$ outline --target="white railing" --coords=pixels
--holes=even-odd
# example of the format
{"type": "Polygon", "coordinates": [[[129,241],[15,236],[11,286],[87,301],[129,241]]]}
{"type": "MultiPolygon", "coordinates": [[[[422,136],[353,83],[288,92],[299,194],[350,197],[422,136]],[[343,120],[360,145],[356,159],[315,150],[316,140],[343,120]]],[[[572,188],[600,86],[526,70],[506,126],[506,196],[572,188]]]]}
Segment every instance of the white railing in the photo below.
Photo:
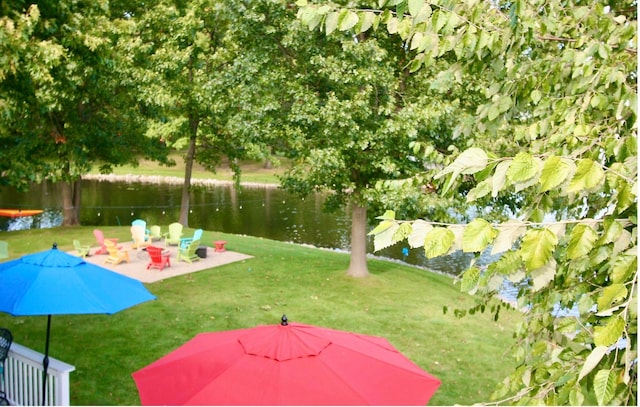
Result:
{"type": "MultiPolygon", "coordinates": [[[[1,387],[6,393],[7,400],[12,405],[24,405],[29,406],[42,405],[42,374],[43,370],[42,363],[44,355],[14,342],[11,347],[4,365],[4,382],[1,387]]],[[[75,367],[50,357],[47,371],[46,392],[46,405],[55,406],[66,406],[70,405],[69,373],[75,370],[75,367]]]]}

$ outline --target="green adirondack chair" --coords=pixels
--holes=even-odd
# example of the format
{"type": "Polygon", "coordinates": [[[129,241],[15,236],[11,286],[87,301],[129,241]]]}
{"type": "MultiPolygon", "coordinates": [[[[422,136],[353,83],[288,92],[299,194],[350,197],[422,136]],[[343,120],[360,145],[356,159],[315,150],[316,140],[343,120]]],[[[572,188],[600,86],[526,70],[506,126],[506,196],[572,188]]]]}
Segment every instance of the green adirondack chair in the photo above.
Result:
{"type": "Polygon", "coordinates": [[[90,246],[88,245],[84,245],[79,242],[79,240],[73,240],[73,244],[78,256],[84,258],[89,255],[90,255],[90,246]]]}
{"type": "Polygon", "coordinates": [[[183,229],[183,225],[177,222],[169,224],[169,230],[165,238],[165,247],[169,245],[179,245],[182,237],[183,229]]]}
{"type": "Polygon", "coordinates": [[[197,256],[196,251],[200,244],[200,240],[194,240],[185,248],[179,248],[177,258],[178,261],[184,260],[186,262],[191,263],[195,261],[199,261],[200,257],[197,256]]]}

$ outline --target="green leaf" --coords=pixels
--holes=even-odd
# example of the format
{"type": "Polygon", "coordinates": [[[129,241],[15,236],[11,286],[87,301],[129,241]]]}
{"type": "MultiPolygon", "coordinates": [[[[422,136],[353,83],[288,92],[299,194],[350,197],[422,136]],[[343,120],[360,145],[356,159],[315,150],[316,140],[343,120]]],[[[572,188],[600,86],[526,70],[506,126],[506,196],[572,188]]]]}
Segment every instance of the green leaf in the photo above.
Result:
{"type": "Polygon", "coordinates": [[[495,120],[499,115],[500,114],[499,107],[495,104],[493,104],[489,106],[487,118],[491,121],[495,120]]]}
{"type": "Polygon", "coordinates": [[[412,231],[412,227],[410,223],[406,222],[400,224],[398,229],[396,231],[392,239],[393,243],[397,243],[397,242],[405,240],[411,233],[412,231]]]}
{"type": "Polygon", "coordinates": [[[611,370],[606,370],[604,369],[597,372],[595,376],[593,385],[595,394],[599,405],[603,406],[608,404],[613,398],[615,394],[616,377],[615,373],[611,370]]]}
{"type": "Polygon", "coordinates": [[[465,226],[463,225],[450,225],[446,227],[454,234],[455,238],[451,251],[457,251],[462,250],[462,241],[465,230],[465,226]]]}
{"type": "Polygon", "coordinates": [[[534,89],[531,93],[530,96],[532,101],[534,105],[537,105],[540,100],[542,96],[542,94],[538,89],[534,89]]]}
{"type": "Polygon", "coordinates": [[[431,259],[446,254],[449,250],[455,239],[455,235],[449,229],[442,227],[435,227],[429,232],[427,234],[424,241],[425,255],[428,259],[431,259]]]}
{"type": "Polygon", "coordinates": [[[573,406],[580,406],[584,404],[585,397],[582,390],[581,386],[577,385],[572,387],[570,392],[569,395],[569,404],[573,406]]]}
{"type": "Polygon", "coordinates": [[[387,23],[387,29],[390,34],[394,34],[397,33],[398,29],[398,19],[395,17],[391,17],[387,23]]]}
{"type": "Polygon", "coordinates": [[[325,25],[325,29],[326,35],[330,35],[333,31],[334,32],[338,25],[339,17],[339,13],[335,12],[329,12],[326,18],[325,25]]]}
{"type": "Polygon", "coordinates": [[[386,210],[384,214],[377,217],[374,219],[385,220],[395,220],[395,211],[391,210],[386,210]]]}
{"type": "Polygon", "coordinates": [[[372,231],[367,234],[370,235],[377,235],[385,231],[396,223],[392,221],[385,220],[385,221],[380,222],[372,231]]]}
{"type": "Polygon", "coordinates": [[[422,220],[415,220],[412,225],[412,231],[408,238],[409,247],[413,248],[422,247],[424,244],[427,233],[434,227],[432,225],[422,220]]]}
{"type": "Polygon", "coordinates": [[[539,181],[541,185],[541,192],[546,192],[562,184],[569,176],[575,167],[572,161],[555,156],[551,156],[545,161],[539,181]]]}
{"type": "Polygon", "coordinates": [[[567,249],[567,257],[572,260],[585,255],[589,253],[593,250],[594,244],[598,237],[596,232],[590,227],[584,224],[579,224],[572,229],[567,249]]]}
{"type": "Polygon", "coordinates": [[[611,279],[613,283],[624,283],[632,272],[634,272],[637,268],[637,256],[633,255],[620,254],[614,259],[613,266],[610,272],[611,279]]]}
{"type": "Polygon", "coordinates": [[[512,160],[506,160],[508,161],[503,161],[499,163],[496,167],[495,171],[492,178],[492,197],[497,197],[499,191],[505,187],[507,178],[506,177],[507,172],[511,164],[512,160]]]}
{"type": "Polygon", "coordinates": [[[598,310],[600,313],[609,309],[617,303],[626,299],[628,293],[627,289],[624,284],[618,284],[613,284],[604,288],[601,295],[597,298],[598,310]]]}
{"type": "Polygon", "coordinates": [[[604,177],[604,172],[601,166],[590,159],[583,159],[578,162],[576,171],[567,188],[567,192],[571,193],[575,193],[583,191],[591,191],[597,188],[601,183],[604,177]]]}
{"type": "Polygon", "coordinates": [[[418,12],[414,17],[413,22],[414,26],[423,22],[427,22],[430,17],[432,13],[432,8],[428,5],[430,4],[424,4],[418,12]]]}
{"type": "Polygon", "coordinates": [[[356,28],[358,28],[358,32],[365,32],[369,30],[373,25],[374,22],[376,18],[376,16],[373,12],[367,11],[360,14],[360,25],[356,28]]]}
{"type": "Polygon", "coordinates": [[[440,10],[435,17],[436,17],[436,21],[435,28],[438,33],[447,23],[449,18],[449,13],[442,10],[440,10]]]}
{"type": "Polygon", "coordinates": [[[340,13],[339,26],[340,31],[346,31],[354,27],[359,21],[358,15],[352,11],[344,10],[340,13]]]}
{"type": "Polygon", "coordinates": [[[474,201],[487,195],[491,192],[491,179],[488,179],[481,182],[469,191],[466,198],[466,202],[469,203],[474,201]]]}
{"type": "Polygon", "coordinates": [[[510,250],[518,239],[526,232],[526,228],[520,221],[510,220],[498,226],[498,234],[493,244],[491,254],[496,254],[510,250]]]}
{"type": "Polygon", "coordinates": [[[531,276],[533,280],[533,291],[535,292],[540,290],[548,285],[555,278],[556,270],[557,265],[555,259],[551,258],[545,265],[535,270],[531,271],[531,276]]]}
{"type": "Polygon", "coordinates": [[[448,166],[433,178],[438,179],[448,174],[451,173],[456,177],[461,174],[473,174],[482,170],[488,165],[488,157],[484,150],[477,148],[469,148],[462,153],[455,159],[453,163],[448,166]]]}
{"type": "Polygon", "coordinates": [[[504,95],[499,98],[498,103],[498,109],[500,113],[503,113],[510,109],[513,104],[511,97],[507,95],[504,95]]]}
{"type": "Polygon", "coordinates": [[[462,276],[461,285],[461,291],[466,292],[473,293],[477,287],[479,279],[481,272],[477,267],[471,267],[466,270],[462,276]]]}
{"type": "Polygon", "coordinates": [[[421,45],[424,38],[424,34],[420,32],[415,32],[411,40],[410,49],[413,50],[417,48],[421,45]]]}
{"type": "Polygon", "coordinates": [[[507,172],[507,177],[514,182],[523,182],[528,180],[535,176],[538,173],[539,167],[538,161],[531,155],[525,152],[519,152],[514,158],[507,172]]]}
{"type": "Polygon", "coordinates": [[[579,374],[578,381],[580,380],[592,371],[598,364],[602,358],[608,351],[608,347],[604,346],[596,346],[589,355],[586,359],[584,364],[579,374]]]}
{"type": "Polygon", "coordinates": [[[545,265],[551,258],[558,242],[557,236],[552,232],[546,228],[544,229],[532,229],[528,231],[523,238],[520,250],[521,256],[527,270],[531,271],[539,268],[545,265]]]}
{"type": "Polygon", "coordinates": [[[616,343],[621,338],[625,325],[625,320],[618,315],[607,320],[601,325],[594,327],[594,342],[596,346],[604,346],[608,347],[616,343]]]}
{"type": "Polygon", "coordinates": [[[497,236],[497,231],[492,227],[490,223],[483,219],[477,218],[468,224],[464,230],[462,242],[462,248],[464,252],[482,252],[493,240],[497,236]]]}
{"type": "Polygon", "coordinates": [[[423,0],[408,0],[408,5],[409,13],[414,17],[418,14],[420,10],[424,5],[425,1],[423,0]]]}
{"type": "MultiPolygon", "coordinates": [[[[374,239],[374,251],[378,251],[390,246],[395,243],[394,238],[399,227],[398,223],[392,222],[388,222],[391,224],[382,231],[375,234],[374,239]]],[[[388,221],[383,221],[378,227],[387,222],[388,221]]]]}
{"type": "Polygon", "coordinates": [[[601,237],[597,243],[601,245],[609,243],[615,242],[621,234],[624,229],[621,223],[616,220],[612,219],[606,218],[604,224],[604,231],[601,237]]]}

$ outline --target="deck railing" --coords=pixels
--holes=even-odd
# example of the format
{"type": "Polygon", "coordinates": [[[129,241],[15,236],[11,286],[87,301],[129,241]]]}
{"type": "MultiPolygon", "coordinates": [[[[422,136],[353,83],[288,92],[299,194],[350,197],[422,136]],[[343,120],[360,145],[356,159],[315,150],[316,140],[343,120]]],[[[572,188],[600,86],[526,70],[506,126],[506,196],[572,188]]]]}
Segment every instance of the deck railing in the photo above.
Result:
{"type": "MultiPolygon", "coordinates": [[[[42,361],[45,355],[13,342],[4,365],[4,379],[0,378],[0,386],[5,391],[8,402],[12,405],[42,405],[42,374],[43,370],[42,361]]],[[[53,406],[66,406],[70,405],[69,373],[75,370],[73,366],[50,357],[47,372],[46,393],[46,405],[53,406]]]]}

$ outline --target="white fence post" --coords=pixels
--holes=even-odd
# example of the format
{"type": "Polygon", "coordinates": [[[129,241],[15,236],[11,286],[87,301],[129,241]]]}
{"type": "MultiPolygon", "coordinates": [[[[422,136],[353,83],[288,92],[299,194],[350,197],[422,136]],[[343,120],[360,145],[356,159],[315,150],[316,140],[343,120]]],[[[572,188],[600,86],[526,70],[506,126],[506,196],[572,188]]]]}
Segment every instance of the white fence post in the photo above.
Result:
{"type": "MultiPolygon", "coordinates": [[[[41,405],[43,361],[44,355],[14,342],[11,346],[4,367],[4,381],[3,386],[7,399],[11,405],[41,405]]],[[[75,370],[73,366],[50,357],[47,373],[46,405],[55,406],[68,406],[70,402],[70,386],[69,373],[75,370]]]]}

